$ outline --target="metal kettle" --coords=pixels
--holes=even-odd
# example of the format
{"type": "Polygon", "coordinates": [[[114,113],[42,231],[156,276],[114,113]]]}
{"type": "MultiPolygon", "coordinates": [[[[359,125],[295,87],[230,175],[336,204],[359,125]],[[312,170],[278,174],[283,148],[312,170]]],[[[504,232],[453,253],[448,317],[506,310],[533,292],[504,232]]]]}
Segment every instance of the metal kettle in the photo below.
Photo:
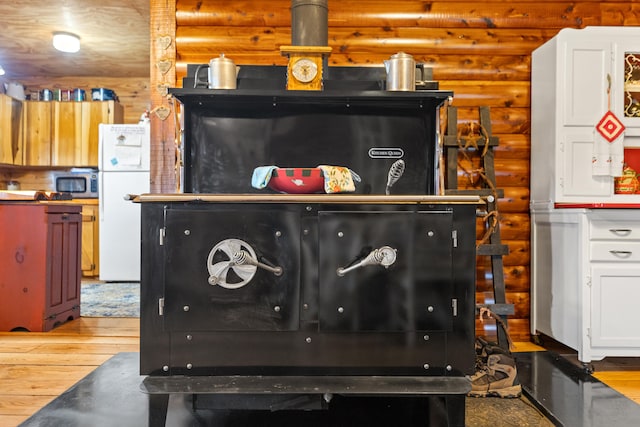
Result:
{"type": "Polygon", "coordinates": [[[204,84],[210,89],[236,89],[237,85],[237,77],[240,69],[231,59],[227,58],[223,53],[219,57],[211,59],[208,65],[199,65],[195,70],[194,88],[200,84],[204,84]],[[199,79],[200,70],[205,67],[208,67],[208,78],[206,82],[199,79]]]}
{"type": "Polygon", "coordinates": [[[386,91],[415,91],[416,79],[416,62],[412,55],[403,52],[399,52],[391,56],[389,60],[385,60],[384,63],[387,75],[386,80],[386,91]]]}
{"type": "Polygon", "coordinates": [[[11,82],[7,83],[4,83],[4,90],[7,95],[19,100],[25,100],[26,96],[24,87],[22,84],[15,82],[11,82]]]}

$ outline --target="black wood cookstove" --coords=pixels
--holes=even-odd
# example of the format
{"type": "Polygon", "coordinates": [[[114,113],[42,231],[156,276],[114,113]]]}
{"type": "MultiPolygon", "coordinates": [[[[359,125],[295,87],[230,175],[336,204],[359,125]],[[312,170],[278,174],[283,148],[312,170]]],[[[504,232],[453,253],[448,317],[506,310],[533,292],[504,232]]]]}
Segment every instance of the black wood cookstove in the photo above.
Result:
{"type": "Polygon", "coordinates": [[[183,194],[142,194],[141,374],[148,375],[141,388],[150,395],[152,422],[164,423],[169,394],[192,394],[194,408],[253,409],[331,409],[336,402],[349,408],[350,398],[418,399],[429,420],[442,409],[446,425],[464,425],[464,397],[470,386],[467,376],[474,371],[475,216],[477,197],[437,196],[438,109],[452,93],[444,91],[388,92],[383,90],[384,69],[328,69],[323,92],[285,91],[282,67],[242,67],[237,90],[175,89],[170,91],[182,106],[183,194]],[[320,164],[345,166],[361,175],[354,194],[283,194],[251,188],[251,173],[257,166],[312,167],[320,164]],[[399,159],[405,160],[405,172],[386,195],[389,166],[399,159]]]}

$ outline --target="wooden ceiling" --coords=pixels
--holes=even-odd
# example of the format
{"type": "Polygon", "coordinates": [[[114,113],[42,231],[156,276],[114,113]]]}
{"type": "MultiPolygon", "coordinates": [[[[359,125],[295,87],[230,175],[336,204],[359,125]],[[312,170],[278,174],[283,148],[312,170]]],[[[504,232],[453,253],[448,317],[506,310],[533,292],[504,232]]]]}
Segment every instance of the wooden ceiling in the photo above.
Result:
{"type": "Polygon", "coordinates": [[[149,0],[23,0],[16,2],[0,1],[0,64],[5,70],[4,80],[17,80],[21,78],[38,76],[52,78],[73,76],[140,77],[149,76],[150,39],[149,18],[149,0]],[[57,31],[73,32],[81,37],[81,50],[74,54],[57,52],[52,45],[52,34],[57,31]]]}

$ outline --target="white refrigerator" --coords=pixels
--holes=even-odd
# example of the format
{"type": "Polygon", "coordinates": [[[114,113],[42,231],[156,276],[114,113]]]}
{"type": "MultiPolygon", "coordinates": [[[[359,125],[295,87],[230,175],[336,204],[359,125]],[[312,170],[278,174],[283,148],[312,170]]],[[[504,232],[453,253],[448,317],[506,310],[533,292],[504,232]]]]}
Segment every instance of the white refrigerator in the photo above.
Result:
{"type": "Polygon", "coordinates": [[[150,129],[149,124],[132,125],[116,124],[99,124],[99,279],[105,281],[140,281],[141,223],[140,205],[129,200],[127,195],[147,193],[150,191],[150,129]]]}

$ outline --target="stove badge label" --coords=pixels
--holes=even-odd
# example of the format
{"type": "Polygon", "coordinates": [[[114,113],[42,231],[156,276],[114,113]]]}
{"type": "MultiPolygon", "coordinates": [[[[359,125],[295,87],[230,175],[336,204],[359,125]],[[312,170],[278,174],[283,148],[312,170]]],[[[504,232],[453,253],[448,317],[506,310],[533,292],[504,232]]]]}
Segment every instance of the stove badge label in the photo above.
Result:
{"type": "Polygon", "coordinates": [[[369,157],[374,159],[379,158],[393,158],[391,159],[401,158],[404,156],[404,152],[402,148],[384,147],[377,148],[373,148],[369,149],[368,153],[369,157]]]}

